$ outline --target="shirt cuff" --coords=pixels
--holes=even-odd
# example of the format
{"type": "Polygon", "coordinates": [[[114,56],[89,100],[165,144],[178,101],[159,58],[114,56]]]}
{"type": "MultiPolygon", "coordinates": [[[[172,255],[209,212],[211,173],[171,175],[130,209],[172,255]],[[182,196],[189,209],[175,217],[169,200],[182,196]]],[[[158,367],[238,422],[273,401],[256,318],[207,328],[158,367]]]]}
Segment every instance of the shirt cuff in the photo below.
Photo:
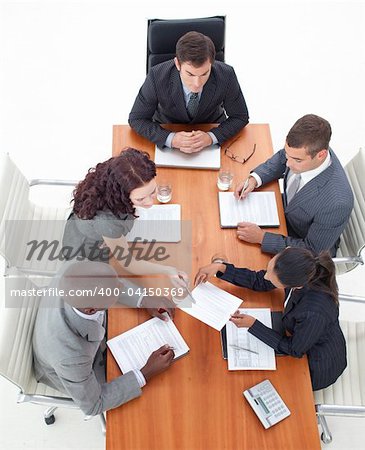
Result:
{"type": "Polygon", "coordinates": [[[141,371],[137,369],[133,370],[133,371],[136,377],[140,388],[143,388],[146,384],[146,380],[141,371]]]}
{"type": "Polygon", "coordinates": [[[260,177],[257,173],[253,172],[252,172],[248,175],[251,176],[256,180],[257,184],[257,186],[255,187],[260,187],[262,185],[262,181],[260,177]]]}
{"type": "Polygon", "coordinates": [[[165,146],[169,148],[172,148],[172,141],[175,135],[174,131],[173,133],[172,131],[167,137],[166,141],[165,142],[165,146]]]}
{"type": "Polygon", "coordinates": [[[207,134],[212,138],[212,145],[214,145],[218,143],[218,141],[217,137],[214,135],[215,134],[209,131],[207,134]]]}

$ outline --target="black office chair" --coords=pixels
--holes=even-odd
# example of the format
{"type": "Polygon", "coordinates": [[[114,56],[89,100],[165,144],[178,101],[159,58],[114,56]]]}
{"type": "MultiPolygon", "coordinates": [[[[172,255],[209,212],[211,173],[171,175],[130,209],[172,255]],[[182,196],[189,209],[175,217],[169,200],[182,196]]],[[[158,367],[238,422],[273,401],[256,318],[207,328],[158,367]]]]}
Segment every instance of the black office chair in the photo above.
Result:
{"type": "Polygon", "coordinates": [[[147,63],[146,70],[147,74],[151,67],[160,63],[175,58],[176,43],[181,36],[190,31],[197,31],[210,37],[215,45],[216,53],[216,59],[224,62],[225,38],[225,16],[213,16],[215,17],[188,19],[165,20],[159,19],[148,19],[147,42],[147,63]]]}

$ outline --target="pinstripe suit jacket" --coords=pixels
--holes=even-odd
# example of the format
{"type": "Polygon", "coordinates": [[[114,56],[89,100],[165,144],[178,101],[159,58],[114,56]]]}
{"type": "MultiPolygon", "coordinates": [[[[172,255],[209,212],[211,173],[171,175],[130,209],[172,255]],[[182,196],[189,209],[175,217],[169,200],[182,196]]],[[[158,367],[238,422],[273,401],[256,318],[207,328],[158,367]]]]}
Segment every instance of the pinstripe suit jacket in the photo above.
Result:
{"type": "Polygon", "coordinates": [[[258,174],[264,184],[277,179],[284,177],[284,193],[283,198],[285,215],[288,232],[288,236],[266,232],[261,247],[264,252],[276,254],[288,246],[309,248],[315,252],[323,250],[329,250],[332,256],[335,256],[339,241],[339,238],[347,223],[353,208],[353,194],[344,170],[332,149],[330,149],[331,159],[331,165],[299,190],[288,205],[286,199],[286,184],[288,172],[286,165],[285,151],[281,150],[268,160],[253,170],[258,174]]]}
{"type": "Polygon", "coordinates": [[[147,75],[146,79],[139,92],[129,116],[129,124],[136,132],[159,146],[163,147],[170,132],[161,127],[160,123],[221,123],[218,127],[211,130],[220,144],[239,132],[249,122],[248,110],[235,73],[232,67],[224,63],[215,61],[212,67],[210,76],[203,89],[199,104],[199,108],[195,117],[192,121],[187,112],[181,80],[173,60],[169,60],[151,68],[147,75]]]}
{"type": "MultiPolygon", "coordinates": [[[[329,295],[322,292],[311,290],[305,287],[293,291],[283,313],[283,326],[290,335],[282,336],[275,331],[267,327],[258,320],[249,328],[249,332],[265,343],[279,352],[299,358],[307,354],[313,390],[318,390],[333,384],[347,366],[346,353],[346,343],[338,321],[338,308],[329,295]]],[[[236,268],[228,263],[224,274],[218,272],[217,276],[236,285],[259,291],[268,291],[276,288],[272,283],[264,279],[265,271],[258,272],[236,268]]],[[[285,295],[288,295],[288,288],[285,295]]]]}

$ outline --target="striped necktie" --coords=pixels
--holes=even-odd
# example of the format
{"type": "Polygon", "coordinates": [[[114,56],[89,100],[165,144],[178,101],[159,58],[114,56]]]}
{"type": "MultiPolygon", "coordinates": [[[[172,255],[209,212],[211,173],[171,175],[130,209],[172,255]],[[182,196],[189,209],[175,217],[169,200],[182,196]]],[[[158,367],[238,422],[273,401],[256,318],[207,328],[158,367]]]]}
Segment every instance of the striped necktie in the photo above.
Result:
{"type": "Polygon", "coordinates": [[[295,176],[294,174],[293,180],[290,180],[291,182],[289,186],[287,187],[286,192],[287,200],[287,204],[289,204],[292,199],[297,192],[298,191],[301,179],[301,175],[300,174],[296,174],[295,176]]]}
{"type": "Polygon", "coordinates": [[[198,110],[199,104],[199,98],[198,93],[191,92],[190,97],[187,106],[187,111],[191,119],[193,119],[196,115],[198,110]]]}

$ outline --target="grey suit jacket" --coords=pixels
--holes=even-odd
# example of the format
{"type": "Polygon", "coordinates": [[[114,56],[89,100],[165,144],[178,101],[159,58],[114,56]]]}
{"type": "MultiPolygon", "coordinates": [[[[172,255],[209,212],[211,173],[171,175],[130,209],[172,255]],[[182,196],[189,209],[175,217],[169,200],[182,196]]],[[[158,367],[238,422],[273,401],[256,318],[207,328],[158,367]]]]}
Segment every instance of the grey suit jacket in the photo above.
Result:
{"type": "MultiPolygon", "coordinates": [[[[33,338],[34,369],[37,380],[69,395],[86,415],[96,415],[102,412],[116,407],[142,394],[135,375],[132,371],[125,374],[108,383],[105,380],[105,362],[102,355],[101,346],[105,345],[105,327],[96,322],[82,318],[60,297],[45,296],[41,302],[36,319],[33,338]]],[[[56,281],[49,287],[57,287],[56,281]]]]}
{"type": "Polygon", "coordinates": [[[353,194],[344,170],[332,149],[330,149],[331,159],[331,165],[299,190],[288,205],[286,201],[286,183],[288,172],[286,165],[285,151],[281,150],[268,160],[253,170],[258,174],[264,184],[277,179],[284,177],[284,192],[283,196],[285,216],[289,236],[266,232],[261,247],[264,252],[276,254],[288,246],[309,248],[315,252],[323,250],[329,250],[332,256],[335,256],[340,236],[347,223],[353,207],[353,194]]]}
{"type": "Polygon", "coordinates": [[[192,121],[187,113],[181,79],[173,60],[169,60],[151,68],[138,94],[129,116],[129,125],[138,133],[162,148],[170,132],[162,128],[159,124],[164,123],[221,123],[218,127],[211,130],[220,144],[239,132],[249,121],[248,112],[246,104],[233,68],[225,63],[215,61],[212,67],[210,76],[203,89],[196,117],[192,121]]]}

